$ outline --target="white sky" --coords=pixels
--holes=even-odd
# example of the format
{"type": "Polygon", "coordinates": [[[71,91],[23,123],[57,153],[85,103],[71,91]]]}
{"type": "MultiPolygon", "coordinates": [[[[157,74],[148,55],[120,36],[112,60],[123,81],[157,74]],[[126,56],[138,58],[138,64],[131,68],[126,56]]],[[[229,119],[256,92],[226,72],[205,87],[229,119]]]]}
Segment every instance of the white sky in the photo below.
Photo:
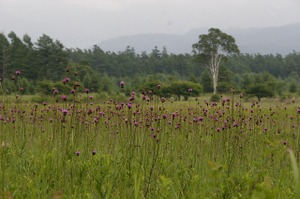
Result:
{"type": "Polygon", "coordinates": [[[44,33],[55,39],[59,40],[67,47],[72,47],[87,48],[104,40],[114,37],[124,35],[130,35],[144,33],[166,33],[183,34],[195,28],[205,27],[230,28],[266,27],[286,25],[300,22],[300,0],[0,0],[0,31],[6,34],[13,30],[21,38],[27,32],[34,42],[40,36],[44,33]]]}

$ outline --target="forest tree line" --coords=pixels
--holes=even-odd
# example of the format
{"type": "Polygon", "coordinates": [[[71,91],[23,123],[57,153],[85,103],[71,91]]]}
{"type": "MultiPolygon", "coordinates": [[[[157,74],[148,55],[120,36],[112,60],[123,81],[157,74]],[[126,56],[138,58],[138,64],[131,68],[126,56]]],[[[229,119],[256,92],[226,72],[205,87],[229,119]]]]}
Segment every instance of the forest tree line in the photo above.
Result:
{"type": "MultiPolygon", "coordinates": [[[[211,78],[209,72],[204,65],[197,62],[192,54],[173,54],[168,53],[166,48],[160,49],[156,47],[149,53],[144,52],[140,53],[136,53],[134,47],[128,47],[120,52],[111,52],[103,51],[100,46],[96,45],[89,49],[67,48],[59,41],[53,39],[49,36],[44,34],[38,38],[36,42],[32,41],[30,36],[26,34],[21,38],[11,31],[9,34],[0,33],[0,76],[3,89],[8,93],[15,88],[14,82],[11,80],[16,70],[21,71],[20,85],[24,87],[24,94],[34,94],[42,91],[46,84],[59,86],[62,86],[62,80],[66,77],[81,83],[82,88],[88,88],[94,92],[105,92],[109,94],[119,91],[118,85],[121,80],[126,81],[126,89],[128,93],[134,90],[138,90],[151,84],[155,83],[163,85],[169,85],[175,82],[191,82],[201,85],[202,92],[212,93],[212,87],[211,78]]],[[[244,92],[255,88],[259,85],[264,87],[264,89],[270,90],[276,95],[282,96],[288,93],[298,93],[300,80],[300,53],[294,51],[286,56],[269,54],[270,55],[254,54],[242,54],[229,56],[222,64],[220,68],[220,74],[218,88],[218,93],[224,93],[229,92],[231,88],[244,92]]]]}

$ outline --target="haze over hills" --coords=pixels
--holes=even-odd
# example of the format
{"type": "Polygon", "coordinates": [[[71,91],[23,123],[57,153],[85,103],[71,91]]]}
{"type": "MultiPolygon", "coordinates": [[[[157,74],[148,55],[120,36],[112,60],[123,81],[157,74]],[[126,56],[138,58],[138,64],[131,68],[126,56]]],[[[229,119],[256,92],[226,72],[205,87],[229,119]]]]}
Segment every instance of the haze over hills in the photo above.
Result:
{"type": "MultiPolygon", "coordinates": [[[[245,29],[239,28],[234,28],[220,29],[224,32],[233,36],[242,53],[258,54],[280,54],[285,55],[294,51],[299,52],[300,50],[300,23],[277,27],[259,28],[249,28],[245,29]]],[[[156,45],[160,50],[165,46],[168,52],[176,54],[185,53],[191,53],[192,49],[192,44],[197,42],[199,34],[207,34],[209,28],[198,28],[190,31],[183,35],[169,34],[143,34],[128,36],[122,36],[104,41],[98,44],[102,50],[115,52],[124,51],[127,46],[133,47],[137,53],[145,52],[150,53],[156,45]]]]}

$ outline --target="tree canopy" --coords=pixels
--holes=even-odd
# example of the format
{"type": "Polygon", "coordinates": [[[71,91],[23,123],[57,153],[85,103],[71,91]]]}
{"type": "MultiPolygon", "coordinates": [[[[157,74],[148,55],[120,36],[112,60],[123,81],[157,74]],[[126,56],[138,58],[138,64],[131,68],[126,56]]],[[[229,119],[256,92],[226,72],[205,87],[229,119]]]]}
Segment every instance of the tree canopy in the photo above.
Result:
{"type": "Polygon", "coordinates": [[[212,77],[213,85],[213,93],[215,94],[217,91],[217,84],[219,76],[219,67],[222,60],[226,55],[234,53],[238,53],[240,52],[238,47],[235,43],[235,39],[231,36],[224,33],[219,29],[215,28],[211,28],[208,30],[208,34],[203,34],[199,36],[199,41],[192,45],[193,51],[196,56],[197,61],[204,63],[209,69],[212,77]]]}

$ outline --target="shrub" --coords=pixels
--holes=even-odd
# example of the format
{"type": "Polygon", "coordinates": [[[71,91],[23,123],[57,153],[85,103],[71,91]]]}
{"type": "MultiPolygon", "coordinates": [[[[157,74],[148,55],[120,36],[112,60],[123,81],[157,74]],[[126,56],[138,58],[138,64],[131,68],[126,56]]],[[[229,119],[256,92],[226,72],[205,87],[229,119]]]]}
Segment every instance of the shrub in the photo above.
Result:
{"type": "Polygon", "coordinates": [[[210,99],[211,102],[219,102],[220,100],[220,96],[217,94],[213,94],[210,99]]]}

